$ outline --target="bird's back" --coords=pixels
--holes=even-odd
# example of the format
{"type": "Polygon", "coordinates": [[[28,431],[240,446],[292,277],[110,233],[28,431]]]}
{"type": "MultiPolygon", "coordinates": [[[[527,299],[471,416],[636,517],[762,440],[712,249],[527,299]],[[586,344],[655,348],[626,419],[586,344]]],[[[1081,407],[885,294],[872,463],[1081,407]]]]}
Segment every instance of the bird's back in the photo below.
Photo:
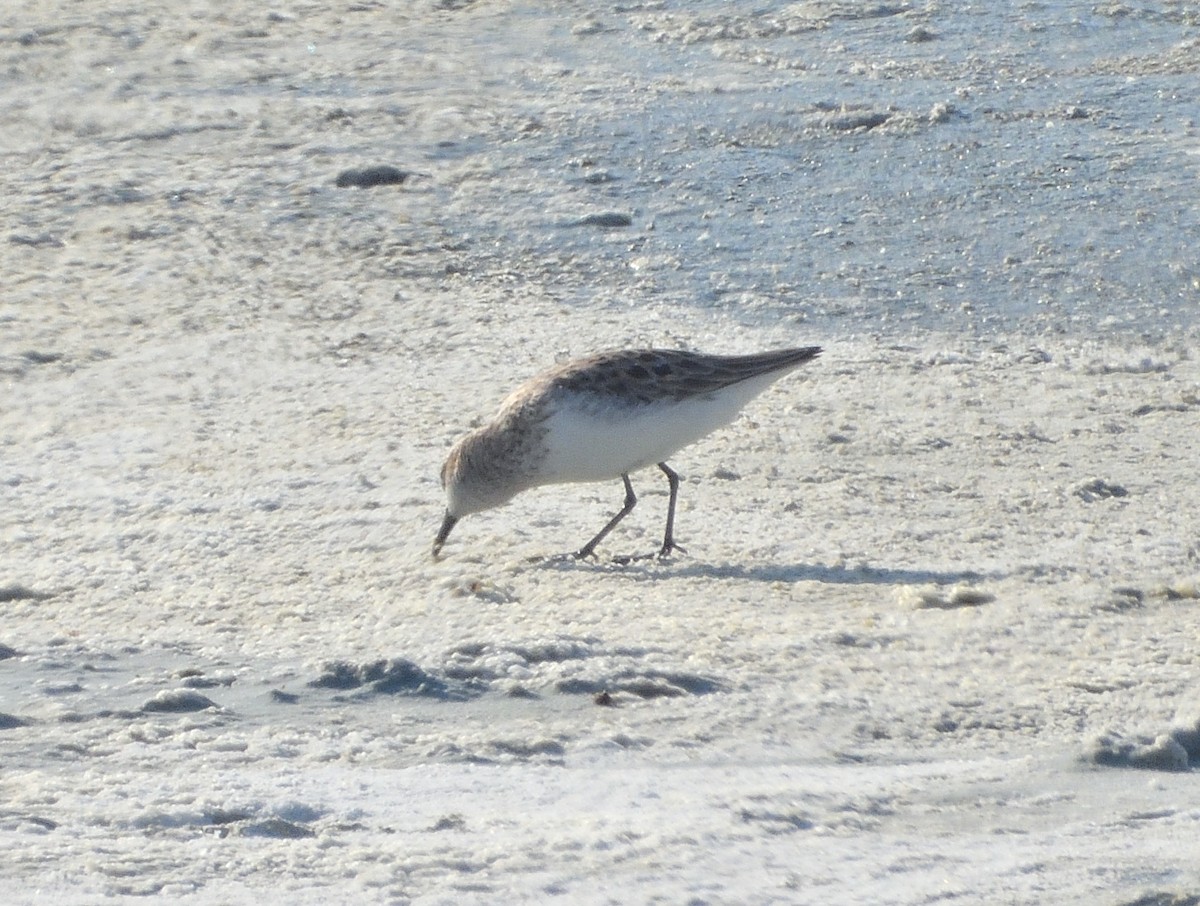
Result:
{"type": "Polygon", "coordinates": [[[815,358],[822,348],[813,346],[734,356],[722,356],[679,350],[647,349],[604,352],[559,366],[539,376],[545,392],[564,391],[618,399],[624,402],[650,404],[681,400],[706,395],[745,381],[789,370],[815,358]]]}

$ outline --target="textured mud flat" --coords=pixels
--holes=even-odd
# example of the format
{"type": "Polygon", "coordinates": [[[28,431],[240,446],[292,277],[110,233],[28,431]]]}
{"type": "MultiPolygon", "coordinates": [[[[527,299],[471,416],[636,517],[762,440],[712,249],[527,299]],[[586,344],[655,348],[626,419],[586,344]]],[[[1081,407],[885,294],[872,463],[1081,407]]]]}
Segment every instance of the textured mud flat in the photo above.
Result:
{"type": "MultiPolygon", "coordinates": [[[[432,3],[275,8],[16,4],[2,24],[0,363],[0,839],[3,901],[360,902],[1001,902],[1194,903],[1200,894],[1198,623],[1196,272],[1197,22],[1186,4],[1033,4],[1007,9],[801,2],[757,5],[432,3]],[[739,352],[800,343],[824,345],[822,360],[768,391],[741,420],[679,456],[681,556],[664,562],[562,562],[621,502],[620,483],[543,489],[462,523],[438,564],[428,554],[442,508],[437,472],[448,446],[523,378],[560,357],[637,343],[739,352]]],[[[666,500],[659,475],[634,475],[640,504],[605,544],[611,557],[655,549],[666,500]]]]}

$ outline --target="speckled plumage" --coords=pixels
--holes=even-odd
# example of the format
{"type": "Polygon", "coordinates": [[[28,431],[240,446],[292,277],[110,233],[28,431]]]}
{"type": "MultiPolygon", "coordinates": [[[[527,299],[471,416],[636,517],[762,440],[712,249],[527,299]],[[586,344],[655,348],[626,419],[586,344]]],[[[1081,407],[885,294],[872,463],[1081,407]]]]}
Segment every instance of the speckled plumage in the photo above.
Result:
{"type": "Polygon", "coordinates": [[[820,347],[805,347],[738,356],[718,356],[686,351],[649,349],[606,352],[553,367],[525,382],[506,398],[491,421],[460,440],[448,454],[440,476],[448,497],[446,516],[434,544],[435,557],[461,517],[504,504],[519,492],[544,484],[622,478],[627,494],[624,507],[576,556],[587,557],[636,502],[628,475],[654,463],[667,475],[671,490],[666,534],[660,556],[677,549],[672,536],[678,479],[665,462],[668,456],[732,420],[746,403],[785,373],[819,355],[820,347]]]}

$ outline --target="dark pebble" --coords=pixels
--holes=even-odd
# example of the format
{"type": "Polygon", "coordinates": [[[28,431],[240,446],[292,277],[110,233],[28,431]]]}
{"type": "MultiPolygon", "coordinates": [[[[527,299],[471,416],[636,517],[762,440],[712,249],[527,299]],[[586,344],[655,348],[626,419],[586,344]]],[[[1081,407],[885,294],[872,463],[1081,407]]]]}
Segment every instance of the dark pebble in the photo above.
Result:
{"type": "Polygon", "coordinates": [[[52,234],[44,233],[35,235],[25,234],[12,234],[9,238],[10,243],[38,248],[39,247],[62,248],[66,245],[62,240],[52,234]]]}
{"type": "Polygon", "coordinates": [[[336,176],[336,187],[352,187],[371,188],[375,187],[402,184],[411,174],[407,171],[388,165],[379,165],[360,169],[349,169],[343,171],[336,176]]]}
{"type": "Polygon", "coordinates": [[[315,831],[303,825],[277,818],[270,818],[265,820],[248,824],[239,829],[239,835],[246,837],[262,837],[282,839],[299,839],[316,837],[315,831]]]}
{"type": "Polygon", "coordinates": [[[602,212],[588,215],[574,222],[574,226],[588,226],[604,228],[616,228],[627,227],[632,224],[632,218],[627,214],[616,212],[602,212]]]}
{"type": "Polygon", "coordinates": [[[1110,483],[1098,478],[1079,487],[1074,493],[1086,502],[1091,502],[1111,498],[1121,498],[1129,496],[1128,490],[1122,486],[1110,483]]]}
{"type": "Polygon", "coordinates": [[[0,602],[6,602],[22,600],[44,600],[53,596],[51,593],[35,591],[25,586],[18,584],[12,584],[0,587],[0,602]]]}
{"type": "Polygon", "coordinates": [[[194,712],[217,706],[212,700],[201,694],[190,690],[181,689],[161,692],[142,705],[142,712],[156,712],[179,713],[194,712]]]}

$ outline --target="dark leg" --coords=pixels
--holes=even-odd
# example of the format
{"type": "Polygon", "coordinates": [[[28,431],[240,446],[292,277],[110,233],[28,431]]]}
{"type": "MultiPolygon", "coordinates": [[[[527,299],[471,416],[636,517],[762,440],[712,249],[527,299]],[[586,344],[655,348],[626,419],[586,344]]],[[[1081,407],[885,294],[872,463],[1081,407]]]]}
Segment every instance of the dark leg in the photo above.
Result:
{"type": "Polygon", "coordinates": [[[679,476],[664,462],[659,462],[658,466],[665,474],[669,483],[669,501],[666,528],[663,545],[659,553],[660,558],[669,556],[674,549],[686,554],[685,549],[675,544],[673,537],[674,520],[679,483],[679,476]]]}
{"type": "Polygon", "coordinates": [[[626,494],[623,507],[601,530],[597,535],[593,538],[579,551],[575,555],[576,559],[582,559],[592,556],[596,547],[625,516],[633,509],[637,501],[628,474],[621,476],[624,483],[626,494]]]}

